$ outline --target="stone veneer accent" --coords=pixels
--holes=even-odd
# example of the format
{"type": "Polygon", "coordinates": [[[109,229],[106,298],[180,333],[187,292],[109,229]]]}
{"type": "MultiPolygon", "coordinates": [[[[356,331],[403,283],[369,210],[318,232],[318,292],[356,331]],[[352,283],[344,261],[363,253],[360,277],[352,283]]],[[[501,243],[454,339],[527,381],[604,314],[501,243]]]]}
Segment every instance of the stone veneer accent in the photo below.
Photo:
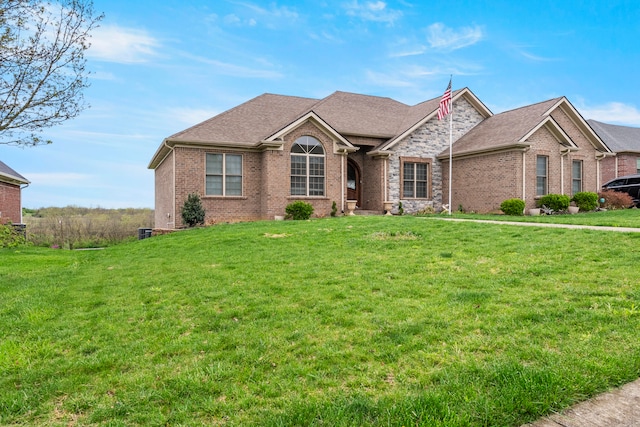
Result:
{"type": "MultiPolygon", "coordinates": [[[[389,157],[388,173],[389,177],[388,184],[388,199],[393,202],[393,211],[397,212],[399,200],[403,205],[404,213],[414,213],[429,207],[441,209],[443,201],[443,191],[443,164],[435,157],[449,147],[449,115],[443,120],[439,120],[436,115],[391,149],[393,154],[389,157]],[[432,159],[430,199],[400,199],[400,191],[402,184],[400,180],[400,157],[406,157],[432,159]]],[[[453,104],[453,138],[454,142],[483,120],[485,118],[463,97],[456,100],[453,104]]]]}

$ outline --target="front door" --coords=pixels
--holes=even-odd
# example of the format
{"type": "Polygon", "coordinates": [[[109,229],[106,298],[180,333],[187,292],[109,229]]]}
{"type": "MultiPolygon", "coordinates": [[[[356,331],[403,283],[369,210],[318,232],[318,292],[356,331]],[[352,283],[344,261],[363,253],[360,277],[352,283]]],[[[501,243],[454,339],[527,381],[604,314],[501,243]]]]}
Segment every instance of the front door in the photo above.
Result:
{"type": "Polygon", "coordinates": [[[361,201],[361,176],[360,171],[356,163],[349,159],[347,162],[347,200],[356,200],[358,208],[362,206],[361,201]]]}

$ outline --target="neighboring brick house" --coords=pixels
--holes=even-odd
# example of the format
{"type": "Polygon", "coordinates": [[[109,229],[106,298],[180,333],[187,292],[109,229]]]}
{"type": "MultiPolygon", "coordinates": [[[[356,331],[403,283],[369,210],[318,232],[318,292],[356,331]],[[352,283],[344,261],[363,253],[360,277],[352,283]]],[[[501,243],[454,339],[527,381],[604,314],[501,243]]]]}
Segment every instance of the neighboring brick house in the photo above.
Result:
{"type": "MultiPolygon", "coordinates": [[[[404,212],[411,213],[430,207],[439,210],[448,198],[448,177],[449,118],[437,120],[440,97],[412,106],[388,98],[336,92],[322,100],[265,94],[165,139],[152,158],[148,168],[155,170],[155,228],[182,228],[181,209],[189,193],[200,194],[206,213],[206,222],[270,219],[283,215],[286,205],[297,199],[313,204],[315,216],[329,216],[334,201],[340,211],[346,211],[346,200],[356,200],[359,209],[383,212],[384,202],[393,202],[392,212],[402,201],[404,212]]],[[[570,193],[574,185],[592,191],[598,188],[598,158],[610,152],[565,98],[561,98],[495,116],[467,87],[452,93],[454,155],[453,206],[485,212],[497,209],[505,198],[522,197],[532,206],[536,191],[536,155],[547,155],[548,174],[546,191],[570,193]],[[581,176],[572,180],[572,168],[580,160],[581,176]],[[527,170],[523,176],[523,158],[527,170]]]]}
{"type": "Polygon", "coordinates": [[[28,180],[0,160],[0,223],[3,224],[10,222],[16,224],[22,223],[22,215],[21,194],[22,186],[30,184],[28,180]]]}
{"type": "Polygon", "coordinates": [[[589,124],[616,156],[605,159],[602,166],[602,184],[620,176],[635,174],[640,174],[640,128],[608,124],[589,119],[591,120],[586,120],[589,124]]]}
{"type": "MultiPolygon", "coordinates": [[[[598,192],[602,183],[602,160],[614,155],[566,98],[560,97],[554,99],[497,114],[484,121],[459,139],[453,146],[453,186],[452,197],[454,210],[460,206],[466,210],[481,212],[497,210],[502,201],[511,198],[519,198],[525,201],[527,209],[535,207],[536,199],[549,193],[572,195],[580,191],[598,192]]],[[[448,165],[448,149],[437,158],[448,165]]],[[[448,170],[445,166],[446,173],[443,185],[448,185],[448,170]]]]}

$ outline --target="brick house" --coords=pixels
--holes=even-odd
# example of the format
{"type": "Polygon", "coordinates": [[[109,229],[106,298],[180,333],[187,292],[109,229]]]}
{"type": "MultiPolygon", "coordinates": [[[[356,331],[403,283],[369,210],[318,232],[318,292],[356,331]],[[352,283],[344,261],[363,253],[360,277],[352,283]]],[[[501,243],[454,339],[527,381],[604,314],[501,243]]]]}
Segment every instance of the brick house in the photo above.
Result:
{"type": "MultiPolygon", "coordinates": [[[[561,97],[497,114],[485,120],[460,138],[453,146],[453,183],[452,198],[455,208],[461,206],[466,210],[485,212],[497,210],[502,201],[511,198],[519,198],[525,201],[527,209],[535,207],[536,199],[549,193],[572,195],[580,191],[598,192],[602,183],[603,161],[614,154],[565,97],[561,97]]],[[[448,164],[449,149],[438,156],[438,160],[448,164]]],[[[444,185],[448,185],[448,176],[444,176],[444,185]]]]}
{"type": "MultiPolygon", "coordinates": [[[[449,119],[437,120],[439,97],[411,106],[386,98],[342,92],[336,92],[322,100],[270,94],[262,95],[165,139],[151,159],[149,167],[155,171],[155,228],[178,228],[182,226],[180,210],[189,193],[200,194],[206,213],[206,222],[270,219],[284,214],[286,205],[298,199],[313,204],[315,216],[329,216],[334,201],[339,211],[346,211],[346,200],[356,200],[359,209],[383,212],[385,202],[393,202],[392,211],[396,211],[400,201],[407,214],[427,208],[441,209],[448,197],[448,176],[449,119]]],[[[467,88],[452,92],[454,157],[454,205],[480,211],[496,210],[505,198],[527,196],[528,203],[532,205],[536,189],[536,153],[547,153],[549,171],[547,192],[572,191],[571,166],[581,160],[581,185],[584,190],[597,190],[599,157],[610,152],[564,97],[522,109],[516,114],[507,112],[496,116],[467,88]],[[525,157],[526,161],[528,181],[521,176],[525,157]],[[560,170],[567,174],[566,181],[558,182],[560,170]],[[525,156],[526,146],[532,151],[525,156]],[[522,133],[515,132],[514,123],[522,133]]]]}
{"type": "Polygon", "coordinates": [[[16,224],[22,223],[21,191],[24,185],[31,183],[21,175],[0,160],[0,223],[3,224],[10,222],[16,224]]]}
{"type": "Polygon", "coordinates": [[[606,144],[617,155],[614,157],[608,157],[603,161],[602,170],[602,184],[620,176],[635,174],[640,174],[640,128],[608,124],[589,119],[588,123],[606,144]]]}

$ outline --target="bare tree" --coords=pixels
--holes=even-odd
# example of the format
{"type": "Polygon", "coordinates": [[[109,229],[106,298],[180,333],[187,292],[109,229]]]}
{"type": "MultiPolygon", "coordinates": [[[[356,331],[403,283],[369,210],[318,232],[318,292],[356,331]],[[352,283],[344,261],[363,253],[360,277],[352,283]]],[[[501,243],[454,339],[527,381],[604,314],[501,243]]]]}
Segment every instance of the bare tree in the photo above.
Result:
{"type": "Polygon", "coordinates": [[[90,32],[104,16],[95,15],[92,0],[57,0],[50,1],[28,0],[0,0],[0,144],[34,146],[52,142],[39,136],[43,129],[57,125],[76,116],[89,105],[84,102],[83,89],[89,85],[84,54],[89,47],[90,32]]]}

